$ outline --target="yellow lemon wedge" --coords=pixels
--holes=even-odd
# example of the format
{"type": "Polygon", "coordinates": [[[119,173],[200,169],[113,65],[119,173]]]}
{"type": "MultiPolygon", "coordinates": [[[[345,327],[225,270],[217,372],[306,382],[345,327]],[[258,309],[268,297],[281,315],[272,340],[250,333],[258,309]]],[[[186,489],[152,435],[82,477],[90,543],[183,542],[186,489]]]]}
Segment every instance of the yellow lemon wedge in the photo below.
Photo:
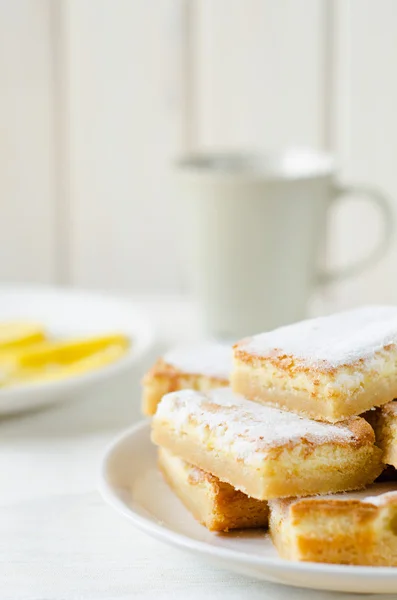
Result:
{"type": "Polygon", "coordinates": [[[0,352],[0,367],[6,375],[6,380],[2,385],[12,385],[24,383],[53,380],[79,374],[89,370],[99,368],[116,360],[125,353],[130,344],[126,336],[119,334],[61,341],[46,340],[26,348],[4,353],[0,352]]]}
{"type": "Polygon", "coordinates": [[[31,322],[15,321],[0,323],[0,352],[5,351],[25,348],[30,345],[43,341],[46,337],[44,328],[39,324],[31,322]]]}

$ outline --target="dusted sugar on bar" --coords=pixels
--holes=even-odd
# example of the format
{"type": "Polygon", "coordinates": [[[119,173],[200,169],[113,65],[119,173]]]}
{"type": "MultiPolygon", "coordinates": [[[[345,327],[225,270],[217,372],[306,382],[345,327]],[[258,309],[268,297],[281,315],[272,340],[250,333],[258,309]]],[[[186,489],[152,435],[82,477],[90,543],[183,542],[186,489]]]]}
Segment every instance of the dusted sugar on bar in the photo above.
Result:
{"type": "Polygon", "coordinates": [[[201,524],[213,531],[226,531],[234,529],[264,528],[268,526],[268,503],[251,498],[226,483],[222,482],[214,476],[186,462],[163,448],[159,448],[158,455],[159,467],[169,485],[185,506],[201,524]]]}
{"type": "Polygon", "coordinates": [[[270,530],[273,541],[281,558],[293,560],[358,565],[385,566],[397,566],[397,493],[396,484],[384,483],[376,484],[361,492],[304,498],[280,499],[270,501],[270,530]]]}
{"type": "Polygon", "coordinates": [[[230,374],[232,366],[232,347],[217,343],[202,343],[202,344],[178,347],[170,351],[160,358],[144,377],[143,384],[142,412],[149,417],[154,414],[163,395],[170,392],[185,389],[191,389],[203,391],[218,387],[229,386],[230,374]]]}
{"type": "Polygon", "coordinates": [[[358,489],[373,481],[382,470],[380,449],[374,446],[374,431],[364,419],[355,417],[336,425],[318,422],[250,401],[226,388],[219,388],[206,393],[188,390],[167,394],[161,401],[152,422],[152,439],[154,443],[169,450],[186,461],[208,472],[246,494],[260,500],[279,497],[298,496],[354,489],[358,489]]]}
{"type": "Polygon", "coordinates": [[[311,319],[242,340],[234,346],[233,368],[231,378],[232,389],[252,400],[320,420],[336,422],[389,402],[397,395],[397,307],[374,306],[361,308],[326,317],[311,319]]]}

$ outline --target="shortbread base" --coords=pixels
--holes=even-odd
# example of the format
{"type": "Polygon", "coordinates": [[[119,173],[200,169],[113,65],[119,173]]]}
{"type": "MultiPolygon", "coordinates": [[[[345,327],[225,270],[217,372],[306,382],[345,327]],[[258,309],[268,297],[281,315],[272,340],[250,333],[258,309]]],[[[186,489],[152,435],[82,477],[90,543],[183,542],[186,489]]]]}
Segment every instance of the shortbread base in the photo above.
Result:
{"type": "Polygon", "coordinates": [[[220,481],[215,477],[189,464],[162,448],[159,448],[158,457],[159,467],[169,485],[185,506],[199,522],[212,531],[225,531],[237,529],[262,528],[268,528],[268,507],[267,502],[255,500],[236,490],[228,484],[220,481]]]}

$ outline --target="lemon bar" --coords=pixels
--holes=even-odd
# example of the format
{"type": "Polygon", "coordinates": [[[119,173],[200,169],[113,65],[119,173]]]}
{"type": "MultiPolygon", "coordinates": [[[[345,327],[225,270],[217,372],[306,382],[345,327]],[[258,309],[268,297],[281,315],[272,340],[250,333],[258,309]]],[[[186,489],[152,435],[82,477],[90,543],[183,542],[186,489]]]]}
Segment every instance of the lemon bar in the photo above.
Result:
{"type": "Polygon", "coordinates": [[[218,388],[205,393],[191,390],[185,390],[168,394],[162,398],[152,422],[152,441],[188,462],[210,473],[244,493],[259,500],[281,497],[300,496],[361,488],[375,479],[382,470],[381,450],[374,445],[374,432],[370,425],[361,417],[354,417],[336,425],[318,422],[250,401],[234,393],[228,388],[218,388]]]}
{"type": "Polygon", "coordinates": [[[397,566],[397,484],[383,483],[375,485],[361,492],[293,499],[275,500],[270,501],[270,530],[273,541],[281,558],[293,560],[358,565],[385,566],[397,566]]]}
{"type": "Polygon", "coordinates": [[[382,405],[397,397],[397,309],[393,307],[374,306],[361,308],[325,317],[303,321],[240,341],[234,347],[231,383],[233,390],[255,401],[287,410],[319,420],[334,422],[359,414],[373,407],[382,405]]]}
{"type": "Polygon", "coordinates": [[[143,378],[142,412],[148,416],[153,415],[162,396],[170,392],[185,389],[192,389],[204,391],[210,389],[229,385],[230,374],[232,363],[232,351],[230,346],[214,343],[203,343],[198,345],[178,347],[170,351],[157,361],[150,371],[143,378]]]}
{"type": "Polygon", "coordinates": [[[377,445],[383,450],[383,462],[388,465],[391,465],[397,469],[397,401],[393,401],[373,411],[366,413],[365,417],[374,429],[376,438],[377,445]]]}
{"type": "Polygon", "coordinates": [[[268,526],[268,503],[251,498],[226,483],[222,482],[214,476],[186,462],[163,448],[159,448],[158,455],[159,467],[167,482],[186,507],[198,521],[212,531],[226,531],[234,529],[263,528],[268,526]]]}

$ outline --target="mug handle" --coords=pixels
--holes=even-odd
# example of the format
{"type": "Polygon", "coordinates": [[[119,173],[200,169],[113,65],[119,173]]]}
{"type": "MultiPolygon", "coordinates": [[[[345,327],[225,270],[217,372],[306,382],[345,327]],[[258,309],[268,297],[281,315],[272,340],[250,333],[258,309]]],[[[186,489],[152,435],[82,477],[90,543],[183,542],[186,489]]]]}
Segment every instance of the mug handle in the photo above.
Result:
{"type": "Polygon", "coordinates": [[[367,201],[371,202],[377,206],[383,221],[383,235],[373,250],[368,254],[356,262],[352,264],[336,269],[323,271],[320,275],[320,284],[326,284],[333,283],[350,277],[359,273],[378,262],[387,251],[391,243],[394,229],[394,215],[390,203],[384,195],[379,191],[373,188],[365,186],[341,186],[336,185],[334,188],[334,194],[332,198],[332,202],[339,201],[341,196],[350,195],[360,195],[367,201]]]}

